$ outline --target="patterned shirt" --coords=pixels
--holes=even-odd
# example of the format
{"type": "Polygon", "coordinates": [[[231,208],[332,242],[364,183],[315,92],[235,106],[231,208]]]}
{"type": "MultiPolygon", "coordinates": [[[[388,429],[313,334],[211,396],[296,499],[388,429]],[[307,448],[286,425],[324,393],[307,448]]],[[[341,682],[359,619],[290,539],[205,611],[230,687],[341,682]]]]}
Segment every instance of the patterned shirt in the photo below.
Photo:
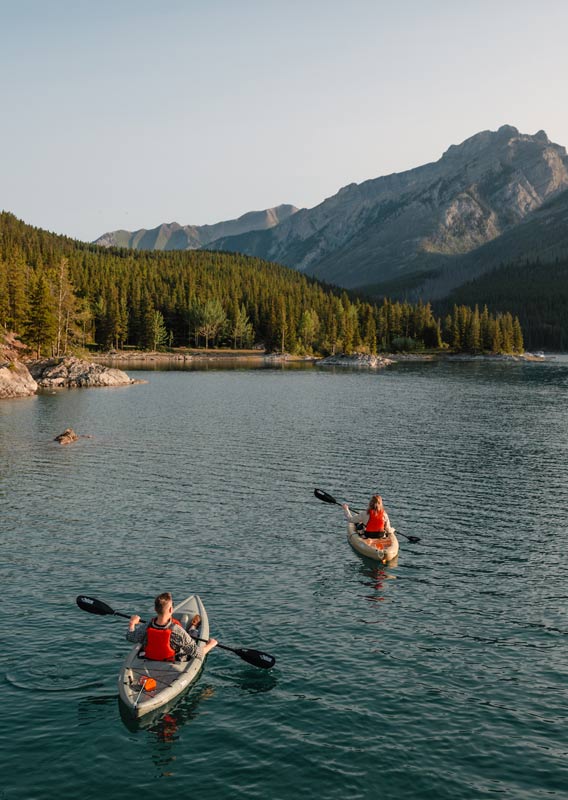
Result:
{"type": "MultiPolygon", "coordinates": [[[[179,625],[175,624],[171,627],[170,646],[177,654],[202,659],[203,657],[197,642],[179,625]]],[[[133,631],[127,631],[126,636],[127,640],[134,643],[145,642],[147,629],[151,623],[138,624],[133,631]]],[[[159,626],[154,622],[153,627],[163,630],[168,628],[168,626],[159,626]]]]}

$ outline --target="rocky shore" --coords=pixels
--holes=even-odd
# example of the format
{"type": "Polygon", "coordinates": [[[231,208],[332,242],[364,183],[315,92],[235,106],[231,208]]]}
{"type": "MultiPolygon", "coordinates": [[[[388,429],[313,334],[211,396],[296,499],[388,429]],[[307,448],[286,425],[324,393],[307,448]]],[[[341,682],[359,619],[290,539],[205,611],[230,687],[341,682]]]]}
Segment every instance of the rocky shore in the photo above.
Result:
{"type": "Polygon", "coordinates": [[[23,363],[16,361],[0,362],[0,399],[7,398],[25,397],[35,394],[38,388],[38,384],[34,379],[27,368],[23,363]]]}
{"type": "Polygon", "coordinates": [[[118,386],[130,384],[134,382],[124,371],[106,367],[102,365],[73,357],[61,358],[28,362],[29,372],[40,388],[57,388],[118,386]]]}
{"type": "Polygon", "coordinates": [[[317,366],[329,366],[352,367],[378,369],[386,367],[396,362],[389,358],[382,356],[358,353],[349,355],[341,354],[327,357],[317,361],[317,366]]]}
{"type": "Polygon", "coordinates": [[[324,358],[304,355],[294,355],[287,353],[267,353],[257,350],[241,351],[210,350],[188,352],[128,351],[113,351],[91,355],[93,361],[105,363],[175,362],[224,361],[261,361],[269,363],[292,362],[312,362],[320,366],[337,366],[371,368],[382,368],[398,362],[430,362],[443,360],[458,361],[528,361],[541,362],[550,358],[541,354],[526,353],[522,354],[455,354],[444,351],[420,353],[392,353],[377,355],[357,353],[348,355],[338,354],[324,358]]]}
{"type": "Polygon", "coordinates": [[[112,351],[94,354],[90,357],[96,362],[110,363],[119,362],[178,362],[182,363],[187,362],[218,360],[235,361],[258,361],[277,362],[286,361],[295,362],[318,361],[317,357],[313,356],[295,355],[287,353],[266,353],[261,350],[236,351],[232,350],[213,350],[186,352],[137,351],[112,351]]]}
{"type": "Polygon", "coordinates": [[[0,399],[30,396],[36,393],[41,388],[103,387],[127,385],[135,382],[122,370],[110,368],[74,357],[32,361],[25,363],[16,360],[12,361],[0,362],[0,399]]]}

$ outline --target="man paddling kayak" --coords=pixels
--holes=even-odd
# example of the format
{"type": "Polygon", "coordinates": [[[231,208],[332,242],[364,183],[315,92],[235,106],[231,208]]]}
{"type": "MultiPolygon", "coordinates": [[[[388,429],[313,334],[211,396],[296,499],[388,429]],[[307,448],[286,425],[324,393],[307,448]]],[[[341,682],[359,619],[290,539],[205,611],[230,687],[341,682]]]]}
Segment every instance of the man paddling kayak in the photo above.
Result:
{"type": "Polygon", "coordinates": [[[370,498],[368,509],[364,512],[356,514],[352,514],[347,503],[342,504],[346,519],[350,522],[362,524],[366,527],[362,535],[367,541],[368,545],[377,547],[381,539],[387,538],[394,532],[394,528],[392,527],[387,513],[384,508],[381,495],[375,494],[370,498]]]}
{"type": "Polygon", "coordinates": [[[154,606],[157,614],[149,623],[139,626],[140,618],[137,614],[130,616],[129,629],[125,636],[127,640],[134,643],[143,642],[145,657],[151,660],[164,661],[171,661],[175,659],[201,658],[217,645],[217,640],[213,638],[208,639],[201,653],[196,641],[188,634],[180,622],[173,617],[173,600],[170,592],[164,592],[156,597],[154,606]]]}

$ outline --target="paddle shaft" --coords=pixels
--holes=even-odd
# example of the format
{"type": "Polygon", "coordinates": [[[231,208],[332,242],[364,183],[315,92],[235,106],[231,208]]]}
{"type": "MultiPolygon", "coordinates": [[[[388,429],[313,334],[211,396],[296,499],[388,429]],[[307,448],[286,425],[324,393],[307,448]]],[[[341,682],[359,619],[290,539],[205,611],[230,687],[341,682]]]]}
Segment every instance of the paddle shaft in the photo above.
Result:
{"type": "MultiPolygon", "coordinates": [[[[220,648],[221,649],[227,650],[238,654],[238,651],[234,648],[221,644],[218,641],[216,646],[220,648]]],[[[205,643],[209,640],[206,640],[202,638],[197,638],[196,641],[205,643]]]]}
{"type": "MultiPolygon", "coordinates": [[[[234,648],[220,644],[218,641],[216,645],[222,649],[235,653],[241,659],[254,666],[264,669],[269,669],[274,666],[276,659],[272,655],[250,648],[234,648]]],[[[116,611],[106,603],[100,600],[82,595],[76,598],[77,605],[83,610],[89,613],[102,616],[110,615],[131,619],[131,615],[116,611]]],[[[196,640],[207,643],[209,641],[201,638],[196,640]]],[[[145,623],[145,620],[140,619],[140,623],[145,623]]]]}
{"type": "MultiPolygon", "coordinates": [[[[217,642],[217,646],[221,649],[227,650],[233,652],[237,652],[237,650],[235,649],[217,642]]],[[[130,619],[130,615],[125,614],[120,612],[114,611],[114,615],[129,619],[130,619]]],[[[195,641],[206,643],[210,640],[202,638],[196,638],[195,641]]],[[[138,621],[145,624],[145,620],[141,619],[138,621]]]]}
{"type": "MultiPolygon", "coordinates": [[[[220,649],[228,650],[232,652],[237,652],[235,649],[217,642],[217,647],[222,648],[220,649]]],[[[129,619],[132,617],[130,615],[116,611],[113,611],[113,615],[129,619]]],[[[197,638],[196,641],[206,643],[210,641],[202,638],[197,638]]],[[[146,620],[140,619],[139,622],[145,624],[146,620]]]]}

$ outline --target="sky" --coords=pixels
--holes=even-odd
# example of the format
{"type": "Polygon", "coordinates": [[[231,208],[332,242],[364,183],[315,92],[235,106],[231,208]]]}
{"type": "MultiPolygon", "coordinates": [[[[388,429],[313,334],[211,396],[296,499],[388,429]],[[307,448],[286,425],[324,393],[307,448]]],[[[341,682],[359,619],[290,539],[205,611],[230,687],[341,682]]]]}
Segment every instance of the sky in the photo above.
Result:
{"type": "Polygon", "coordinates": [[[568,5],[564,0],[469,0],[236,0],[0,0],[0,206],[30,224],[89,241],[110,230],[150,228],[165,222],[200,225],[237,217],[246,212],[288,203],[311,208],[346,185],[436,161],[448,147],[480,131],[511,123],[525,134],[544,129],[552,141],[568,146],[567,51],[568,5]]]}

